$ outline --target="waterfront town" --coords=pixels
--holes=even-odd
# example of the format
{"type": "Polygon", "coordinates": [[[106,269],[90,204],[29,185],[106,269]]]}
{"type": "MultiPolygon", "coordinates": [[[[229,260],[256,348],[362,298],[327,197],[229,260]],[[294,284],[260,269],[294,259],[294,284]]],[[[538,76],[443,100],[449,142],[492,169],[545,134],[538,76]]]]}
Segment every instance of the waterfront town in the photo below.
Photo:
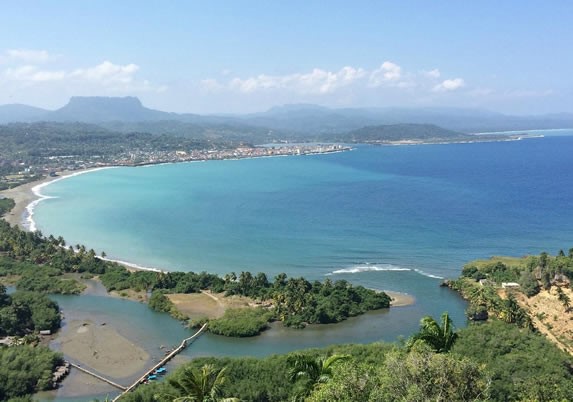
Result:
{"type": "Polygon", "coordinates": [[[252,158],[280,156],[290,156],[320,154],[347,151],[352,147],[338,144],[272,144],[265,146],[242,145],[230,148],[179,150],[133,149],[116,154],[80,156],[81,155],[54,155],[37,160],[33,164],[20,161],[4,161],[5,164],[11,163],[11,172],[0,178],[4,188],[10,188],[37,179],[42,176],[57,176],[58,172],[79,170],[113,166],[140,166],[165,163],[252,158]]]}

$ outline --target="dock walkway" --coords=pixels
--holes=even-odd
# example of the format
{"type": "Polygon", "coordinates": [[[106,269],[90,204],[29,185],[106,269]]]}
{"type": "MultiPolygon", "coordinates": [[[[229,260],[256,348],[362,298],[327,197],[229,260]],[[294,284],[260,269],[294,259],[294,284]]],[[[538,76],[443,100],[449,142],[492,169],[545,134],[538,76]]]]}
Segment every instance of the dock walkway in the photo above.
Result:
{"type": "Polygon", "coordinates": [[[151,374],[157,369],[163,366],[175,356],[183,350],[199,336],[200,336],[207,327],[207,323],[205,323],[195,334],[190,337],[184,339],[179,346],[162,359],[160,362],[155,365],[130,386],[128,388],[122,387],[123,392],[115,398],[114,398],[112,402],[116,402],[122,397],[133,390],[139,385],[151,374]]]}
{"type": "Polygon", "coordinates": [[[99,375],[88,369],[82,367],[74,363],[70,363],[70,365],[75,368],[83,372],[101,380],[123,391],[127,389],[126,387],[118,384],[104,377],[99,375]]]}

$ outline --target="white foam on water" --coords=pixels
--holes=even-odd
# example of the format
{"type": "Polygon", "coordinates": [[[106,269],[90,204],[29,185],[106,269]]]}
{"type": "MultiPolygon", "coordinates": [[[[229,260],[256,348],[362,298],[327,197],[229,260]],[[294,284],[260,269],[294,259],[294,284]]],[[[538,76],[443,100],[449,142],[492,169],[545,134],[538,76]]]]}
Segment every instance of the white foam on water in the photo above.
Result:
{"type": "Polygon", "coordinates": [[[42,194],[41,190],[50,185],[56,182],[73,177],[92,172],[107,169],[116,168],[113,166],[109,166],[107,167],[103,167],[85,170],[69,174],[50,181],[45,182],[32,187],[31,191],[35,194],[38,198],[26,206],[26,216],[24,220],[23,224],[29,231],[34,232],[37,230],[36,224],[33,218],[34,210],[39,203],[47,199],[52,199],[58,197],[48,196],[42,194]]]}
{"type": "Polygon", "coordinates": [[[414,271],[422,275],[430,278],[439,279],[443,279],[445,278],[437,275],[430,274],[419,269],[414,269],[414,271]]]}
{"type": "Polygon", "coordinates": [[[121,260],[108,258],[106,257],[96,257],[104,261],[113,262],[133,268],[139,270],[147,271],[160,272],[164,273],[169,271],[167,271],[153,267],[149,267],[143,266],[133,263],[121,260]]]}
{"type": "Polygon", "coordinates": [[[331,275],[336,274],[342,274],[351,273],[351,274],[364,272],[379,271],[411,271],[411,269],[397,266],[390,264],[364,264],[355,266],[336,270],[330,273],[331,275]]]}
{"type": "Polygon", "coordinates": [[[428,273],[420,269],[416,268],[406,268],[391,264],[377,264],[363,263],[351,267],[335,270],[327,274],[327,276],[341,274],[357,274],[365,272],[390,272],[411,271],[430,278],[437,279],[444,279],[443,277],[436,275],[428,273]]]}

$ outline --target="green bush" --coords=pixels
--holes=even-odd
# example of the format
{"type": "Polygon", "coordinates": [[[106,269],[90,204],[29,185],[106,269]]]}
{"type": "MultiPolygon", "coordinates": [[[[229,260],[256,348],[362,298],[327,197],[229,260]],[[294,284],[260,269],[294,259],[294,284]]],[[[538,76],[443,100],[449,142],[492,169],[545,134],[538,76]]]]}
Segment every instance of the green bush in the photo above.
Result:
{"type": "Polygon", "coordinates": [[[13,200],[9,198],[0,198],[0,217],[1,217],[10,211],[14,208],[15,204],[14,200],[13,200]]]}
{"type": "Polygon", "coordinates": [[[223,317],[209,321],[209,329],[212,333],[226,336],[239,337],[248,337],[257,335],[268,328],[268,323],[272,318],[272,313],[265,309],[261,308],[239,308],[237,309],[228,309],[225,313],[223,317]]]}
{"type": "Polygon", "coordinates": [[[470,358],[485,365],[492,375],[491,396],[492,400],[573,400],[573,374],[571,369],[573,365],[573,359],[548,341],[540,334],[495,320],[487,323],[474,324],[460,330],[458,339],[452,350],[453,353],[470,358]]]}
{"type": "Polygon", "coordinates": [[[58,305],[43,294],[32,292],[26,292],[18,291],[11,295],[6,295],[3,286],[0,290],[0,336],[7,335],[16,335],[21,336],[30,331],[50,330],[55,332],[60,326],[61,318],[58,305]]]}
{"type": "Polygon", "coordinates": [[[62,355],[51,351],[47,348],[43,347],[35,347],[24,345],[5,348],[0,348],[0,400],[7,400],[11,398],[20,397],[25,395],[52,388],[52,373],[56,366],[62,364],[63,360],[62,355]]]}

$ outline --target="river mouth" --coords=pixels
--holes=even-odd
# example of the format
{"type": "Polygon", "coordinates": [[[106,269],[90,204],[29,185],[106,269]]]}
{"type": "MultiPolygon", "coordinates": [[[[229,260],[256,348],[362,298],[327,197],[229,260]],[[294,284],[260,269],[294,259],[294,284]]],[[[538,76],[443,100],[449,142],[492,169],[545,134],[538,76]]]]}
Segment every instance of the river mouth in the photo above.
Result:
{"type": "MultiPolygon", "coordinates": [[[[54,349],[66,352],[65,342],[73,335],[80,338],[90,334],[101,337],[99,347],[109,340],[113,346],[107,351],[100,350],[98,360],[89,352],[83,351],[87,358],[81,361],[83,354],[75,355],[69,359],[95,370],[97,373],[127,387],[140,377],[144,372],[162,359],[167,351],[175,349],[183,339],[193,334],[195,330],[188,329],[165,313],[157,313],[148,308],[146,304],[109,295],[98,280],[83,280],[87,287],[84,294],[78,296],[66,295],[54,295],[50,297],[59,303],[64,315],[62,328],[50,346],[54,349]],[[142,365],[132,364],[131,371],[121,371],[121,356],[115,356],[108,369],[105,365],[105,355],[113,352],[115,346],[122,345],[125,340],[141,359],[142,365]],[[99,367],[89,367],[92,361],[100,363],[99,367]]],[[[445,305],[462,315],[466,304],[454,291],[439,287],[440,281],[426,277],[428,286],[414,304],[375,311],[335,324],[311,325],[301,330],[286,328],[279,322],[272,323],[270,328],[259,336],[250,338],[230,338],[206,333],[201,336],[166,365],[168,372],[192,358],[207,356],[247,356],[260,357],[302,349],[345,343],[368,343],[382,340],[392,342],[409,335],[417,329],[419,318],[425,314],[440,314],[445,305]],[[428,310],[428,298],[441,301],[435,309],[428,310]]],[[[119,394],[118,390],[73,368],[70,376],[64,380],[59,389],[36,395],[42,400],[73,401],[100,399],[119,394]]],[[[85,345],[79,342],[78,347],[85,345]]],[[[463,321],[457,325],[465,325],[463,321]]]]}

